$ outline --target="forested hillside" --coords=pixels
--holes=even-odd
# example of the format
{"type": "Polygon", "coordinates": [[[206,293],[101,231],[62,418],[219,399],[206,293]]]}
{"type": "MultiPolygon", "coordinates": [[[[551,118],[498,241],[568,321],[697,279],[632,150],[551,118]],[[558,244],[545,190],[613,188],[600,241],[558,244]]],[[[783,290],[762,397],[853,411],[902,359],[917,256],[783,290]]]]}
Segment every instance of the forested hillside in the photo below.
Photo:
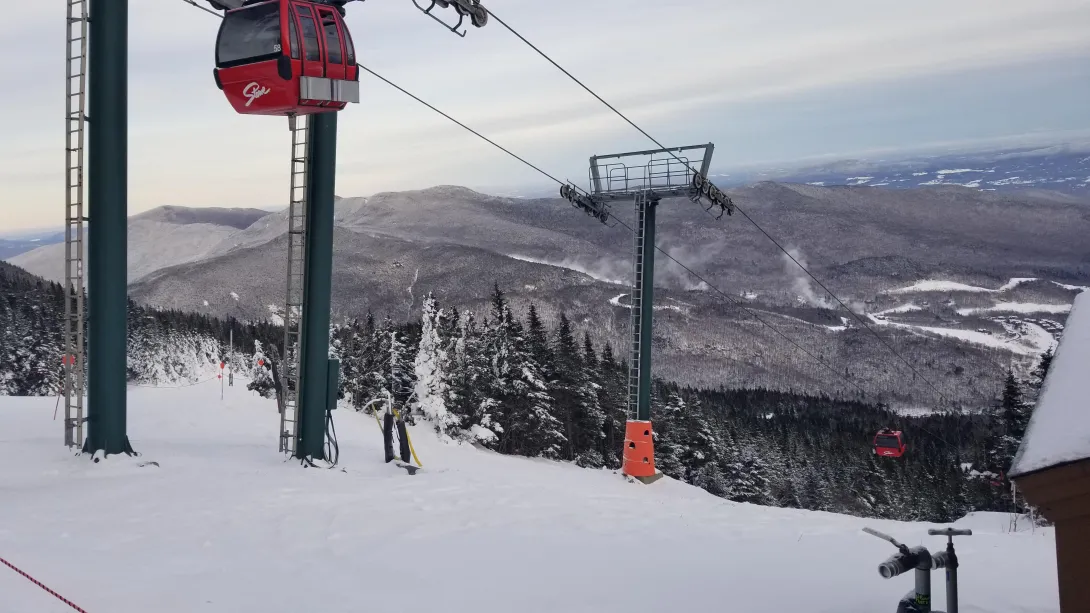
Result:
{"type": "MultiPolygon", "coordinates": [[[[1012,506],[1008,482],[1002,476],[1024,431],[1030,408],[1023,395],[1033,395],[1045,371],[1038,369],[1031,382],[1023,383],[1008,375],[1008,390],[996,390],[996,409],[984,414],[938,414],[908,418],[863,402],[762,390],[693,389],[662,381],[655,382],[652,403],[657,465],[662,472],[733,500],[901,519],[950,520],[972,510],[1009,510],[1012,506]],[[878,458],[870,448],[876,431],[884,426],[905,430],[910,452],[902,459],[878,458]]],[[[501,290],[496,289],[487,315],[438,308],[433,299],[426,299],[422,325],[402,326],[370,317],[334,328],[334,350],[341,356],[346,398],[358,408],[389,393],[400,402],[410,402],[452,435],[468,438],[500,452],[567,460],[588,467],[619,468],[627,405],[627,362],[609,346],[596,347],[588,337],[575,338],[565,315],[552,330],[543,326],[532,304],[522,317],[512,313],[501,290]]]]}
{"type": "MultiPolygon", "coordinates": [[[[282,336],[281,329],[264,322],[255,325],[216,319],[197,314],[141,307],[130,301],[128,307],[128,345],[127,368],[130,383],[140,385],[178,385],[213,376],[221,360],[236,360],[236,370],[248,367],[243,354],[231,355],[228,345],[232,327],[235,346],[253,348],[255,338],[271,340],[282,336]]],[[[0,395],[56,395],[63,384],[62,356],[64,352],[64,290],[59,284],[43,280],[7,263],[0,262],[0,395]]]]}
{"type": "MultiPolygon", "coordinates": [[[[1009,483],[1002,476],[1024,431],[1032,403],[1047,368],[1047,360],[1026,383],[1010,375],[991,412],[905,417],[860,401],[755,389],[694,389],[656,380],[652,404],[657,464],[661,471],[731,500],[888,518],[948,521],[972,510],[1011,510],[1009,483]],[[905,430],[910,450],[902,459],[877,458],[870,447],[875,431],[886,426],[905,430]]],[[[498,287],[485,314],[443,309],[428,297],[421,322],[408,325],[371,316],[332,327],[332,352],[342,360],[342,390],[347,403],[362,410],[375,400],[392,398],[446,433],[504,453],[571,461],[587,468],[619,468],[627,405],[627,361],[610,346],[596,346],[587,335],[577,339],[564,313],[554,326],[545,326],[532,303],[525,313],[514,313],[498,287]]],[[[256,391],[272,395],[269,358],[259,367],[256,356],[276,359],[283,330],[266,323],[255,325],[187,313],[130,306],[128,371],[132,384],[182,385],[214,376],[219,360],[230,361],[235,372],[249,373],[256,391]],[[234,353],[227,345],[233,333],[234,353]]],[[[0,395],[56,395],[61,381],[63,290],[13,267],[0,265],[0,395]]]]}

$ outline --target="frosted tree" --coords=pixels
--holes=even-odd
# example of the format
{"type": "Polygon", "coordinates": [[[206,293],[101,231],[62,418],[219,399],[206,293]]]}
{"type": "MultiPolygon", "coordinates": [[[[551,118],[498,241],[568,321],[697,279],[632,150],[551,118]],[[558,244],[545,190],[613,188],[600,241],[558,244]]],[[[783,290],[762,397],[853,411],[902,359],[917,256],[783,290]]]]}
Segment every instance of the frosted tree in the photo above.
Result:
{"type": "Polygon", "coordinates": [[[686,480],[685,467],[683,463],[683,456],[686,452],[684,445],[683,416],[686,406],[683,399],[677,395],[671,395],[667,403],[662,404],[653,395],[652,404],[653,438],[656,468],[668,476],[681,480],[686,480]]]}
{"type": "Polygon", "coordinates": [[[579,423],[583,430],[583,438],[587,447],[576,457],[576,463],[584,466],[597,468],[609,465],[607,460],[612,450],[606,446],[606,430],[607,414],[601,403],[601,398],[604,390],[601,381],[600,365],[589,333],[585,332],[583,342],[582,368],[583,376],[580,394],[584,404],[584,413],[579,423]]]}
{"type": "Polygon", "coordinates": [[[247,386],[248,390],[255,391],[263,397],[269,398],[275,396],[275,391],[274,382],[271,369],[272,365],[269,358],[265,353],[264,348],[260,340],[254,340],[255,349],[250,371],[249,376],[250,382],[247,386]]]}
{"type": "Polygon", "coordinates": [[[542,368],[543,376],[551,380],[554,375],[554,357],[549,343],[547,331],[539,316],[536,306],[531,302],[528,308],[526,334],[525,333],[526,346],[532,357],[542,368]]]}
{"type": "Polygon", "coordinates": [[[445,404],[447,381],[447,376],[444,370],[447,363],[447,357],[439,333],[439,316],[434,299],[430,293],[424,299],[422,307],[422,325],[421,338],[414,362],[415,381],[415,405],[427,419],[431,420],[442,432],[457,421],[448,411],[445,404]]]}
{"type": "Polygon", "coordinates": [[[472,312],[467,312],[460,323],[458,336],[454,338],[447,353],[447,367],[445,371],[447,384],[444,389],[446,406],[461,434],[471,440],[491,446],[497,444],[503,428],[498,419],[501,404],[489,393],[497,388],[492,384],[490,362],[484,347],[485,342],[472,312]]]}
{"type": "Polygon", "coordinates": [[[750,444],[734,444],[726,449],[722,460],[724,484],[726,491],[722,492],[713,491],[697,482],[696,484],[715,494],[723,496],[735,501],[759,504],[770,504],[772,500],[768,475],[770,471],[759,453],[750,444]]]}
{"type": "Polygon", "coordinates": [[[492,298],[491,312],[486,331],[486,350],[491,360],[491,397],[503,408],[498,420],[502,430],[498,445],[501,451],[551,458],[561,458],[566,440],[561,425],[552,412],[552,402],[542,370],[528,349],[521,324],[512,316],[502,291],[496,285],[492,298]]]}
{"type": "Polygon", "coordinates": [[[385,328],[390,325],[388,317],[384,322],[383,329],[377,328],[373,315],[369,310],[364,325],[360,335],[356,391],[360,409],[373,401],[386,399],[387,381],[386,369],[388,364],[389,346],[389,333],[385,328]]]}
{"type": "Polygon", "coordinates": [[[604,416],[598,403],[596,391],[592,385],[579,347],[574,338],[570,322],[565,314],[561,312],[552,353],[554,357],[553,378],[550,384],[556,414],[565,427],[567,442],[565,458],[575,460],[581,466],[600,467],[604,464],[599,449],[604,420],[604,416]]]}
{"type": "Polygon", "coordinates": [[[623,361],[619,363],[615,360],[611,344],[607,343],[604,347],[598,364],[601,387],[598,394],[598,401],[604,416],[603,458],[606,466],[612,468],[620,468],[627,416],[626,377],[627,366],[623,361]]]}
{"type": "MultiPolygon", "coordinates": [[[[392,400],[402,413],[407,414],[410,401],[414,392],[415,381],[413,364],[414,360],[414,352],[404,333],[391,325],[388,334],[389,339],[387,365],[387,385],[386,390],[392,400]]],[[[402,416],[408,419],[408,414],[402,416]]]]}

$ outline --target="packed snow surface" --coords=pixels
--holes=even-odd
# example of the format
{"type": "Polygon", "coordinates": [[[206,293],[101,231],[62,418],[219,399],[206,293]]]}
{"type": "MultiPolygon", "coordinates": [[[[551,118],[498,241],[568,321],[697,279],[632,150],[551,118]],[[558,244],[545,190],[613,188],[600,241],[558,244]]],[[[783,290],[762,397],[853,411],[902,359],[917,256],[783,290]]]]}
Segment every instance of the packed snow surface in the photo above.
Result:
{"type": "Polygon", "coordinates": [[[1023,283],[1033,282],[1038,280],[1038,278],[1012,278],[997,290],[1001,292],[1006,291],[1013,289],[1019,285],[1023,283]]]}
{"type": "Polygon", "coordinates": [[[1066,313],[1071,310],[1071,305],[1024,303],[1000,302],[992,306],[977,308],[968,308],[958,309],[957,313],[962,316],[967,316],[976,314],[1004,312],[1029,314],[1030,313],[1051,313],[1055,314],[1066,313]]]}
{"type": "Polygon", "coordinates": [[[924,307],[914,304],[916,303],[909,303],[874,313],[875,316],[883,316],[891,314],[908,313],[906,312],[922,311],[924,307]]]}
{"type": "Polygon", "coordinates": [[[1090,287],[1073,285],[1054,282],[1052,282],[1056,285],[1064,289],[1071,291],[1075,291],[1084,292],[1090,289],[1090,287]]]}
{"type": "Polygon", "coordinates": [[[1027,473],[1061,463],[1090,457],[1090,380],[1087,376],[1090,363],[1090,295],[1083,293],[1076,300],[1057,349],[1020,450],[1011,469],[1012,474],[1027,473]]]}
{"type": "Polygon", "coordinates": [[[957,282],[938,280],[923,280],[911,286],[890,290],[886,293],[894,294],[945,291],[956,292],[993,293],[998,291],[977,286],[973,286],[957,282]]]}
{"type": "Polygon", "coordinates": [[[879,314],[868,314],[868,318],[877,325],[895,327],[916,332],[948,337],[975,344],[1009,351],[1017,354],[1033,356],[1039,355],[1055,344],[1055,340],[1049,332],[1037,324],[1028,322],[1010,323],[1002,323],[1007,333],[1000,336],[981,331],[916,325],[890,321],[879,314]]]}
{"type": "MultiPolygon", "coordinates": [[[[925,536],[929,524],[870,520],[833,514],[735,504],[667,478],[649,486],[630,482],[610,470],[585,470],[568,464],[504,456],[441,440],[426,424],[412,428],[413,442],[425,468],[415,476],[382,461],[380,432],[374,418],[341,408],[335,415],[342,462],[336,469],[304,468],[276,453],[278,417],[273,401],[255,397],[238,379],[221,400],[218,382],[177,389],[135,388],[129,392],[129,432],[140,458],[109,457],[98,465],[63,448],[61,422],[53,420],[54,398],[0,398],[0,555],[91,613],[293,612],[436,611],[485,613],[722,611],[781,612],[891,611],[912,583],[911,575],[882,580],[876,566],[894,552],[889,544],[860,531],[869,525],[909,544],[941,549],[944,539],[925,536]]],[[[1006,514],[977,514],[963,520],[975,534],[958,540],[963,611],[1041,613],[1058,611],[1053,530],[1009,532],[1006,514]]],[[[65,605],[7,568],[0,566],[0,611],[71,612],[65,605]]],[[[933,574],[935,600],[945,601],[941,571],[933,574]]]]}
{"type": "Polygon", "coordinates": [[[997,289],[993,289],[945,280],[922,280],[911,286],[889,290],[885,293],[896,294],[930,292],[959,292],[982,293],[1000,293],[1009,291],[1024,283],[1037,281],[1037,278],[1011,278],[997,289]]]}

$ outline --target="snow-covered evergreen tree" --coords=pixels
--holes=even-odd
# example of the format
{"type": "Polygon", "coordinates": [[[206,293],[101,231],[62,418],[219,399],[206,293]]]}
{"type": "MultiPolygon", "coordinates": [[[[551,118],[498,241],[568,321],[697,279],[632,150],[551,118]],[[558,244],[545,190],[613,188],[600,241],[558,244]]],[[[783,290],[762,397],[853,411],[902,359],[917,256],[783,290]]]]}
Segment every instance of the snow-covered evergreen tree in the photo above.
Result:
{"type": "Polygon", "coordinates": [[[502,426],[497,419],[499,412],[499,402],[489,395],[495,388],[491,380],[490,361],[484,349],[484,339],[472,312],[467,312],[462,319],[458,338],[454,342],[448,357],[446,396],[446,406],[451,415],[457,420],[456,424],[465,437],[490,446],[498,443],[498,433],[502,432],[502,426]]]}
{"type": "Polygon", "coordinates": [[[272,365],[270,359],[266,355],[261,341],[255,339],[255,348],[253,357],[248,375],[250,379],[247,389],[255,392],[264,397],[270,398],[275,396],[274,380],[271,372],[272,365]]]}
{"type": "Polygon", "coordinates": [[[618,364],[614,357],[612,346],[608,343],[604,346],[599,363],[599,371],[601,386],[597,397],[604,416],[603,458],[606,466],[610,468],[621,468],[623,445],[627,416],[627,384],[626,375],[627,367],[624,362],[618,364]]]}
{"type": "Polygon", "coordinates": [[[422,311],[422,328],[420,340],[414,363],[415,381],[415,405],[427,419],[433,422],[438,429],[445,431],[447,427],[455,424],[457,420],[449,413],[445,404],[448,384],[447,376],[444,370],[447,364],[447,357],[439,334],[440,314],[436,308],[436,302],[430,293],[423,300],[422,311]]]}
{"type": "Polygon", "coordinates": [[[678,394],[671,394],[666,403],[660,403],[657,397],[652,396],[652,412],[653,434],[656,468],[666,475],[682,481],[686,480],[686,469],[683,461],[686,453],[684,446],[685,433],[683,433],[686,403],[678,394]]]}
{"type": "Polygon", "coordinates": [[[497,286],[494,290],[490,315],[485,332],[487,353],[491,359],[492,398],[503,407],[497,420],[502,428],[498,443],[501,451],[551,458],[561,458],[566,440],[561,425],[552,412],[552,401],[540,366],[529,352],[520,323],[512,316],[503,293],[497,286]]]}
{"type": "Polygon", "coordinates": [[[583,354],[575,340],[567,314],[561,313],[553,348],[554,363],[553,376],[550,386],[558,419],[564,424],[567,441],[566,456],[582,466],[599,467],[605,465],[600,450],[600,441],[605,419],[597,399],[597,391],[591,382],[589,373],[584,363],[583,354]]]}

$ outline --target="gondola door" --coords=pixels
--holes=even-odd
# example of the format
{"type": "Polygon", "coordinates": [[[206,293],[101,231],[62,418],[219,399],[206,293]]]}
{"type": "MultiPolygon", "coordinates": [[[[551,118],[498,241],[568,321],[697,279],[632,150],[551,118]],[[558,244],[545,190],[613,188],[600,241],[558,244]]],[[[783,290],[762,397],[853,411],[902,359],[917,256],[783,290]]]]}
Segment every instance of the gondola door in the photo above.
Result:
{"type": "Polygon", "coordinates": [[[345,52],[343,47],[341,31],[335,10],[329,7],[315,6],[323,35],[323,42],[325,50],[325,62],[326,78],[342,80],[346,79],[345,60],[345,52]]]}
{"type": "MultiPolygon", "coordinates": [[[[318,22],[310,4],[299,2],[292,2],[291,17],[296,21],[301,45],[300,74],[304,77],[326,77],[325,50],[319,35],[318,22]]],[[[309,88],[303,86],[300,92],[300,104],[305,106],[320,107],[326,105],[322,100],[304,97],[309,88]]],[[[322,96],[328,99],[329,96],[322,96]]]]}

